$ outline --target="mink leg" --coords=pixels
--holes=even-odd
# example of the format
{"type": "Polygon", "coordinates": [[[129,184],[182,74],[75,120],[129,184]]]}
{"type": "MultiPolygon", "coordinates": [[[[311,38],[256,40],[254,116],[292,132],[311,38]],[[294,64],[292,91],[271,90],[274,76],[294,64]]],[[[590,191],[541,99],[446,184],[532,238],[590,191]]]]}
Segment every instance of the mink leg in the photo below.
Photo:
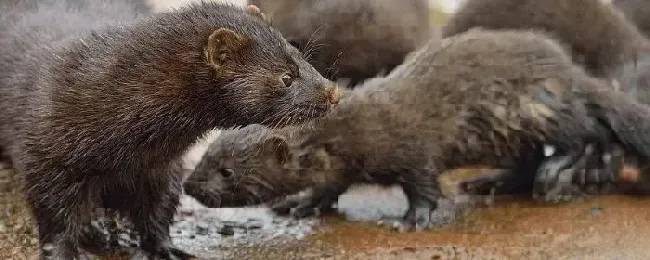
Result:
{"type": "Polygon", "coordinates": [[[172,244],[169,230],[180,201],[182,176],[179,171],[171,173],[157,175],[160,176],[173,176],[170,178],[157,180],[154,178],[150,178],[149,183],[142,183],[138,203],[130,211],[130,215],[136,229],[140,235],[140,247],[144,254],[144,259],[163,259],[167,260],[186,259],[193,259],[195,257],[176,248],[172,244]]]}
{"type": "Polygon", "coordinates": [[[402,232],[413,231],[422,231],[437,223],[431,223],[431,212],[436,209],[438,200],[443,195],[436,180],[433,176],[437,176],[426,169],[427,173],[419,172],[413,172],[413,174],[404,174],[405,177],[401,184],[408,201],[408,208],[403,218],[394,223],[392,228],[402,232]]]}
{"type": "Polygon", "coordinates": [[[78,247],[81,227],[89,222],[93,207],[99,200],[93,200],[94,196],[88,190],[83,182],[78,182],[66,178],[74,173],[62,172],[58,173],[46,172],[28,173],[26,180],[26,194],[34,216],[38,224],[40,253],[40,260],[50,260],[89,259],[88,255],[80,254],[78,247]],[[51,181],[50,176],[59,176],[59,181],[51,181]]]}
{"type": "Polygon", "coordinates": [[[348,187],[347,185],[334,184],[330,184],[325,187],[314,187],[311,194],[292,196],[286,198],[276,203],[271,206],[272,210],[278,214],[283,215],[290,215],[297,218],[302,218],[310,216],[319,215],[322,213],[328,213],[333,212],[332,204],[337,201],[339,196],[346,191],[348,187]]]}

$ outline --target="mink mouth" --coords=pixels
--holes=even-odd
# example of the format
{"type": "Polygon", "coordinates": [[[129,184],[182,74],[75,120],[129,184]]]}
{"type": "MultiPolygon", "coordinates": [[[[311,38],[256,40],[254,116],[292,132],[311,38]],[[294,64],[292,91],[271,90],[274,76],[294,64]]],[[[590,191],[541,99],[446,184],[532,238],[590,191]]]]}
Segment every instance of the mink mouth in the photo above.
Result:
{"type": "Polygon", "coordinates": [[[329,113],[332,109],[333,107],[332,105],[328,105],[324,104],[326,105],[303,105],[299,106],[296,110],[291,116],[294,116],[306,118],[314,118],[323,117],[329,113]]]}
{"type": "Polygon", "coordinates": [[[333,106],[323,105],[299,105],[294,107],[290,111],[280,114],[272,119],[264,122],[263,125],[272,125],[276,127],[301,124],[313,119],[320,118],[325,116],[331,112],[333,106]]]}

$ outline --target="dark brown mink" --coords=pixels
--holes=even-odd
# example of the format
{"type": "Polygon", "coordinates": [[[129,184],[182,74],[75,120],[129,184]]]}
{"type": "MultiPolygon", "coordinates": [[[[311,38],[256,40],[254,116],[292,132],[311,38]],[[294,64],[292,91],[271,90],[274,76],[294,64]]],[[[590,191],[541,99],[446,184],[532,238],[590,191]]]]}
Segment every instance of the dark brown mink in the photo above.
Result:
{"type": "Polygon", "coordinates": [[[648,51],[649,42],[635,26],[624,17],[622,13],[609,5],[597,0],[575,0],[571,1],[557,0],[468,0],[457,11],[443,28],[442,37],[446,37],[463,32],[473,27],[482,27],[488,29],[539,29],[551,34],[570,48],[575,62],[584,65],[590,74],[600,77],[609,77],[612,70],[648,51]]]}
{"type": "Polygon", "coordinates": [[[182,178],[179,158],[196,140],[211,129],[238,127],[256,123],[276,127],[302,123],[326,115],[339,100],[336,85],[319,74],[254,8],[245,9],[229,5],[205,2],[190,5],[170,12],[155,14],[138,19],[131,11],[131,6],[117,0],[96,3],[110,9],[81,8],[63,0],[44,0],[36,3],[30,1],[2,4],[0,28],[0,111],[0,146],[5,148],[18,172],[25,176],[25,193],[38,224],[41,259],[75,259],[81,257],[77,248],[82,227],[91,220],[91,214],[96,207],[112,208],[130,217],[141,238],[139,258],[172,259],[189,257],[170,245],[169,226],[178,204],[182,178]]]}
{"type": "Polygon", "coordinates": [[[637,26],[641,32],[645,34],[646,36],[650,36],[650,7],[647,1],[643,0],[612,0],[611,3],[612,5],[623,13],[625,17],[637,26]]]}
{"type": "Polygon", "coordinates": [[[432,37],[431,30],[430,11],[427,0],[408,0],[404,1],[382,0],[255,0],[254,3],[268,16],[274,26],[293,44],[309,56],[309,61],[320,73],[333,80],[339,80],[343,85],[346,81],[348,86],[353,87],[365,79],[388,73],[396,66],[402,63],[405,55],[415,50],[432,37]]]}
{"type": "Polygon", "coordinates": [[[345,94],[340,104],[330,115],[305,127],[289,131],[262,130],[255,140],[271,140],[259,154],[261,144],[227,145],[222,157],[234,152],[231,162],[213,160],[215,172],[191,177],[184,185],[190,193],[216,194],[211,203],[244,203],[267,190],[275,189],[259,173],[270,176],[322,174],[324,181],[313,186],[311,195],[297,201],[287,200],[273,206],[278,213],[290,212],[297,217],[313,214],[313,210],[327,207],[352,184],[362,182],[388,185],[401,184],[409,201],[409,208],[400,226],[404,229],[425,227],[429,224],[429,212],[436,208],[436,201],[441,195],[436,177],[447,170],[477,165],[506,169],[514,168],[538,153],[543,145],[549,144],[557,148],[559,157],[580,153],[587,142],[608,142],[611,137],[646,156],[650,153],[646,136],[625,128],[635,123],[642,134],[648,122],[643,116],[650,111],[626,96],[602,85],[602,81],[588,76],[581,67],[573,64],[570,57],[557,42],[540,33],[521,31],[490,31],[474,29],[446,40],[441,48],[431,42],[408,58],[405,64],[399,66],[385,78],[374,79],[345,94]],[[269,147],[279,147],[275,155],[269,147]],[[268,174],[279,168],[281,172],[268,174]]]}

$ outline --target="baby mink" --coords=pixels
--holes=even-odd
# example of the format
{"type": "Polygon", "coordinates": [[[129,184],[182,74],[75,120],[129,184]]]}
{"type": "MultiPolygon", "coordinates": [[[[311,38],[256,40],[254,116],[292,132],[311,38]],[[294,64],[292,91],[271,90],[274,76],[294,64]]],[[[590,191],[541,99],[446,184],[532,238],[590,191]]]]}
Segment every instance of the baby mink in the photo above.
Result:
{"type": "Polygon", "coordinates": [[[322,74],[332,79],[337,79],[341,82],[348,82],[348,86],[354,86],[364,80],[389,71],[403,62],[405,56],[419,47],[432,37],[430,11],[427,0],[403,0],[399,1],[389,0],[256,0],[251,2],[259,7],[270,19],[275,27],[293,44],[308,55],[310,63],[322,74]]]}
{"type": "Polygon", "coordinates": [[[286,139],[289,132],[287,128],[279,129],[276,133],[261,125],[250,125],[239,129],[222,131],[218,138],[210,144],[205,154],[192,173],[183,185],[186,194],[190,195],[208,207],[239,207],[264,203],[276,198],[289,194],[293,194],[311,186],[315,179],[320,177],[327,178],[326,172],[311,172],[307,174],[298,174],[303,170],[313,169],[314,165],[303,162],[301,170],[287,171],[292,163],[292,149],[286,139]],[[287,135],[280,135],[281,131],[287,135]]]}
{"type": "Polygon", "coordinates": [[[205,2],[135,20],[132,5],[120,0],[96,2],[106,10],[63,0],[38,1],[10,1],[0,5],[0,109],[0,145],[9,155],[17,171],[25,176],[25,193],[38,224],[41,259],[77,259],[81,257],[78,248],[81,228],[90,222],[93,210],[98,207],[111,208],[130,217],[142,240],[137,258],[172,259],[189,257],[171,246],[169,228],[178,204],[181,185],[180,156],[200,137],[211,129],[238,127],[256,123],[274,127],[297,124],[326,115],[338,101],[338,92],[334,83],[324,78],[265,20],[256,7],[241,8],[230,5],[205,2]]]}
{"type": "Polygon", "coordinates": [[[649,138],[642,134],[648,125],[647,114],[650,109],[607,87],[602,86],[603,82],[587,76],[583,69],[575,65],[557,42],[540,33],[513,30],[495,31],[474,29],[446,40],[442,47],[432,42],[415,53],[385,78],[374,79],[346,94],[341,103],[331,114],[307,127],[277,131],[254,126],[244,131],[254,131],[235,136],[251,136],[242,141],[229,140],[233,135],[225,135],[221,145],[210,154],[218,158],[202,166],[215,171],[190,177],[184,185],[189,194],[210,197],[204,200],[214,205],[231,203],[239,205],[249,202],[250,198],[280,189],[267,180],[284,174],[288,176],[320,174],[322,182],[314,181],[311,195],[297,200],[288,199],[273,206],[278,213],[286,213],[291,207],[293,216],[307,216],[315,209],[326,208],[353,183],[400,184],[409,200],[409,207],[399,229],[423,228],[430,224],[430,211],[436,208],[436,201],[442,195],[436,177],[447,170],[477,165],[508,169],[516,167],[547,144],[557,147],[558,155],[577,159],[586,142],[608,143],[611,136],[642,156],[650,156],[649,138]],[[632,131],[629,126],[639,126],[632,131]]]}

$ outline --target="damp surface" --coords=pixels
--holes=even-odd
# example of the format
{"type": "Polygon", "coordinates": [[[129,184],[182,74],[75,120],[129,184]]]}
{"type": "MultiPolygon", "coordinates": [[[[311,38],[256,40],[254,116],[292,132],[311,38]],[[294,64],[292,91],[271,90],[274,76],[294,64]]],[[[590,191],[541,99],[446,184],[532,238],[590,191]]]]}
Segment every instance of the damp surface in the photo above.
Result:
{"type": "MultiPolygon", "coordinates": [[[[360,187],[340,197],[338,204],[343,214],[300,220],[278,217],[261,207],[238,209],[208,209],[195,202],[191,197],[184,196],[174,226],[170,229],[175,245],[204,259],[641,259],[650,254],[650,239],[646,234],[650,233],[650,204],[647,199],[622,196],[599,197],[560,205],[540,205],[525,197],[497,198],[493,206],[473,208],[453,224],[430,231],[418,233],[397,233],[379,224],[378,219],[387,216],[399,216],[406,207],[403,195],[397,188],[360,187]]],[[[35,259],[37,241],[34,225],[9,170],[0,170],[0,198],[3,206],[0,218],[0,259],[35,259]]],[[[128,259],[120,256],[102,256],[103,259],[128,259]]]]}

